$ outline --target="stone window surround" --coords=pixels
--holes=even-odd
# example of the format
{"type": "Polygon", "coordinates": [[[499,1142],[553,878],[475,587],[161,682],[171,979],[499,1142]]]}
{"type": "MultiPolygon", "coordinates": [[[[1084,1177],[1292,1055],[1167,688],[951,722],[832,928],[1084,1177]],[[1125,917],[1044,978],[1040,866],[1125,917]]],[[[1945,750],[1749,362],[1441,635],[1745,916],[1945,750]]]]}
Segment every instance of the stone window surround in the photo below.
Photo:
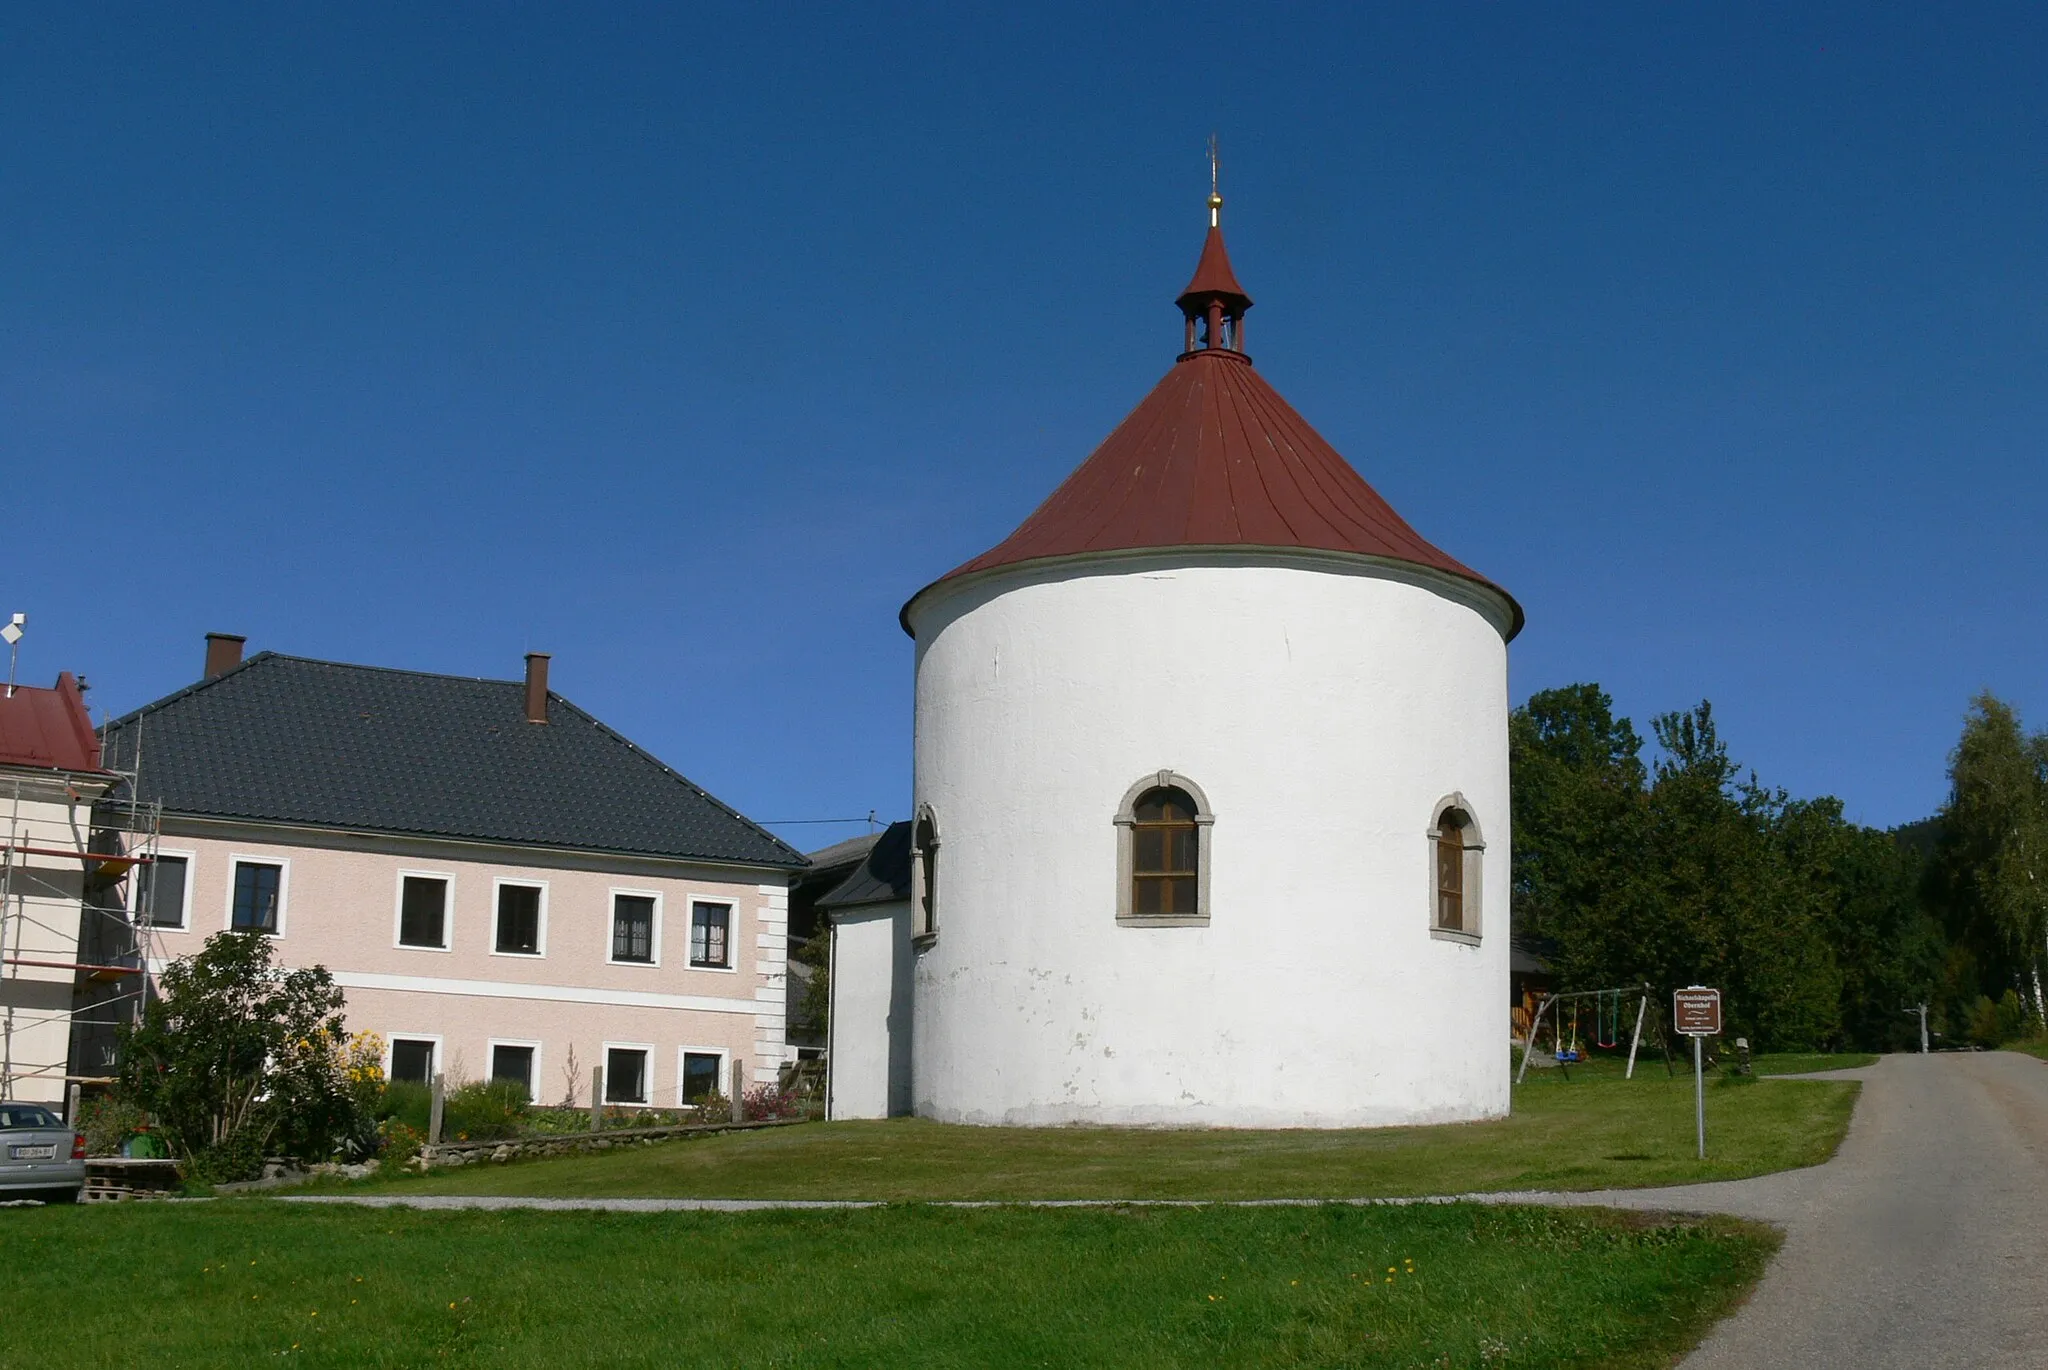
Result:
{"type": "Polygon", "coordinates": [[[943,845],[942,834],[930,804],[919,805],[913,821],[911,860],[911,915],[914,948],[924,950],[937,940],[939,918],[936,897],[938,854],[943,845]],[[922,836],[928,831],[931,835],[928,851],[922,836]],[[930,907],[929,919],[926,914],[928,899],[930,907]],[[935,888],[927,890],[929,868],[929,884],[935,888]]]}
{"type": "Polygon", "coordinates": [[[1432,808],[1430,822],[1425,834],[1427,865],[1427,924],[1434,939],[1475,946],[1481,942],[1483,929],[1483,857],[1485,842],[1474,808],[1461,792],[1454,791],[1439,799],[1432,808]],[[1436,854],[1443,815],[1453,809],[1465,815],[1462,904],[1464,929],[1450,929],[1437,926],[1436,854]]]}
{"type": "Polygon", "coordinates": [[[1126,791],[1113,820],[1118,833],[1117,898],[1116,921],[1120,926],[1154,928],[1208,926],[1211,920],[1210,877],[1212,862],[1210,831],[1216,819],[1206,796],[1196,783],[1171,769],[1162,769],[1140,779],[1126,791]],[[1157,788],[1175,788],[1184,792],[1195,802],[1197,833],[1197,891],[1196,912],[1192,915],[1139,915],[1133,911],[1133,886],[1135,863],[1135,805],[1143,795],[1157,788]]]}

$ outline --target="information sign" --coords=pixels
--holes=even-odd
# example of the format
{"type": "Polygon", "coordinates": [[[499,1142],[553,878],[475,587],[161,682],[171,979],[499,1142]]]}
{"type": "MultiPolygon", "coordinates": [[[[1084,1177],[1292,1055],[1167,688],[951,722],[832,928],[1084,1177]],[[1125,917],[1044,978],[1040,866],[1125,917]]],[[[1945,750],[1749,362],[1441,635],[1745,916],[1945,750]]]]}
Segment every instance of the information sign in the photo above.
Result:
{"type": "Polygon", "coordinates": [[[1722,1029],[1721,995],[1719,989],[1695,986],[1674,991],[1674,1025],[1680,1034],[1697,1036],[1718,1035],[1722,1029]]]}

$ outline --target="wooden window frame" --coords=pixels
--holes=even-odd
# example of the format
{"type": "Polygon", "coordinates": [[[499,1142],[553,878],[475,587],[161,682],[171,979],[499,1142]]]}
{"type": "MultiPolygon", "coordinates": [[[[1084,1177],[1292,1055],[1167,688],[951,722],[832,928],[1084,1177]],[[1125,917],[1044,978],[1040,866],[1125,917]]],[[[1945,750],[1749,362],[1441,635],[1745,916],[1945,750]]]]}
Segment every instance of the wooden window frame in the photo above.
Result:
{"type": "MultiPolygon", "coordinates": [[[[693,896],[689,899],[689,944],[686,957],[688,967],[691,971],[733,973],[739,968],[736,947],[739,933],[740,907],[737,900],[723,897],[693,896]],[[705,908],[723,908],[727,912],[723,948],[725,959],[721,962],[697,959],[698,910],[705,908]]],[[[707,935],[706,944],[708,953],[709,939],[707,935]]]]}
{"type": "Polygon", "coordinates": [[[156,848],[154,866],[170,860],[182,863],[184,872],[181,895],[175,923],[157,920],[154,873],[152,867],[144,867],[129,887],[132,919],[136,926],[146,927],[155,932],[186,932],[192,930],[192,915],[194,875],[198,854],[195,850],[156,848]],[[150,887],[148,891],[143,888],[146,880],[150,887]]]}
{"type": "Polygon", "coordinates": [[[431,1085],[433,1078],[443,1070],[444,1044],[442,1034],[399,1031],[389,1034],[386,1039],[385,1072],[387,1080],[395,1079],[395,1059],[398,1045],[402,1042],[417,1045],[423,1044],[429,1047],[427,1084],[431,1085]]]}
{"type": "Polygon", "coordinates": [[[539,1040],[488,1038],[486,1053],[486,1078],[494,1081],[499,1078],[494,1072],[497,1052],[502,1048],[526,1050],[530,1052],[529,1063],[530,1078],[527,1083],[529,1102],[538,1103],[542,1070],[542,1044],[539,1040]]]}
{"type": "Polygon", "coordinates": [[[497,877],[493,879],[491,901],[489,955],[512,957],[534,960],[545,959],[547,953],[550,889],[548,881],[497,877]],[[502,890],[509,887],[532,889],[538,891],[538,900],[534,950],[526,951],[503,948],[500,930],[502,890]]]}
{"type": "Polygon", "coordinates": [[[401,869],[396,874],[394,898],[394,928],[393,947],[398,950],[444,952],[452,951],[455,892],[455,878],[451,872],[419,869],[401,869]],[[404,897],[407,880],[439,881],[443,886],[443,900],[441,914],[441,939],[439,943],[409,942],[404,939],[404,897]]]}
{"type": "Polygon", "coordinates": [[[608,891],[609,915],[606,924],[605,957],[607,964],[638,967],[657,967],[661,964],[664,903],[661,891],[636,888],[614,887],[608,891]],[[620,899],[644,899],[650,902],[649,953],[645,958],[620,957],[617,952],[620,899]]]}
{"type": "Polygon", "coordinates": [[[1483,884],[1485,840],[1473,807],[1461,793],[1454,792],[1439,799],[1432,809],[1430,824],[1426,830],[1428,862],[1427,869],[1428,925],[1431,938],[1476,946],[1481,942],[1484,928],[1484,888],[1483,884]],[[1440,920],[1439,850],[1445,833],[1444,818],[1453,813],[1462,820],[1454,826],[1461,835],[1460,898],[1461,925],[1455,928],[1443,926],[1440,920]]]}
{"type": "Polygon", "coordinates": [[[1211,920],[1210,888],[1214,853],[1212,835],[1215,816],[1205,793],[1193,780],[1171,770],[1161,770],[1141,778],[1127,790],[1113,820],[1117,830],[1118,853],[1116,922],[1121,926],[1156,928],[1208,926],[1211,920]],[[1136,805],[1144,795],[1158,788],[1179,789],[1194,802],[1197,839],[1196,868],[1196,908],[1194,914],[1140,914],[1134,909],[1136,805]]]}
{"type": "Polygon", "coordinates": [[[605,1075],[603,1086],[605,1097],[599,1102],[605,1106],[640,1108],[651,1107],[655,1094],[655,1047],[652,1043],[607,1041],[600,1044],[605,1075]],[[616,1098],[611,1095],[615,1085],[611,1057],[614,1052],[635,1052],[642,1055],[643,1061],[640,1098],[635,1099],[616,1098]]]}
{"type": "Polygon", "coordinates": [[[289,910],[291,859],[286,857],[230,852],[223,928],[230,931],[256,931],[280,941],[285,937],[289,910]],[[274,926],[269,929],[255,928],[237,929],[234,919],[239,872],[243,866],[270,866],[279,870],[274,926]]]}

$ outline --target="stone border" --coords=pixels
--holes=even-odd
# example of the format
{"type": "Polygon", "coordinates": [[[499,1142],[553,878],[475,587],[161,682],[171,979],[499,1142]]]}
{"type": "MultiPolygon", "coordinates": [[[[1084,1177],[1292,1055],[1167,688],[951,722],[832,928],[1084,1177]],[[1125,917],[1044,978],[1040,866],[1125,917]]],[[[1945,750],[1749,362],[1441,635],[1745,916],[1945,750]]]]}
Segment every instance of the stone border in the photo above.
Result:
{"type": "Polygon", "coordinates": [[[447,1142],[423,1147],[408,1168],[420,1172],[458,1167],[485,1161],[502,1164],[516,1159],[600,1152],[636,1144],[649,1145],[660,1141],[679,1140],[800,1125],[813,1120],[802,1118],[709,1124],[698,1123],[639,1128],[606,1129],[602,1131],[494,1140],[447,1142]]]}

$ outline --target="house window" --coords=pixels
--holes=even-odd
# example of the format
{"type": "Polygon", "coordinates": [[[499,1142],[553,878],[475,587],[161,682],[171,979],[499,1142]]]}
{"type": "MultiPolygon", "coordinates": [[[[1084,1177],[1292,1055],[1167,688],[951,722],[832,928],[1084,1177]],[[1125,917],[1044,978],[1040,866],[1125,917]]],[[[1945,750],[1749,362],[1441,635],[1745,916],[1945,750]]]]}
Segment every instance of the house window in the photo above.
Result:
{"type": "Polygon", "coordinates": [[[710,1095],[717,1095],[721,1090],[722,1056],[716,1053],[687,1052],[683,1053],[682,1084],[682,1102],[695,1103],[710,1095]]]}
{"type": "Polygon", "coordinates": [[[533,1095],[536,1048],[529,1044],[492,1043],[490,1050],[490,1072],[492,1081],[514,1081],[523,1087],[530,1101],[533,1095]]]}
{"type": "Polygon", "coordinates": [[[649,1050],[642,1048],[612,1047],[607,1049],[605,1073],[605,1101],[614,1103],[643,1104],[647,1102],[649,1050]]]}
{"type": "Polygon", "coordinates": [[[272,935],[278,934],[283,880],[282,865],[238,860],[235,864],[231,926],[235,930],[261,932],[272,935]]]}
{"type": "Polygon", "coordinates": [[[440,949],[447,948],[447,913],[449,882],[446,878],[408,875],[401,878],[399,933],[399,942],[401,946],[440,949]]]}
{"type": "Polygon", "coordinates": [[[729,933],[732,908],[730,904],[693,902],[692,907],[690,964],[694,967],[729,968],[729,933]]]}
{"type": "Polygon", "coordinates": [[[391,1065],[389,1075],[390,1080],[429,1084],[434,1073],[435,1044],[433,1040],[394,1037],[391,1042],[391,1065]]]}
{"type": "Polygon", "coordinates": [[[543,886],[501,882],[497,888],[494,949],[501,954],[539,955],[541,951],[543,886]]]}
{"type": "Polygon", "coordinates": [[[652,963],[654,959],[655,898],[643,895],[614,894],[611,959],[617,962],[652,963]]]}
{"type": "Polygon", "coordinates": [[[1114,820],[1119,828],[1118,919],[1124,923],[1161,926],[1199,925],[1208,922],[1209,834],[1214,819],[1200,790],[1184,777],[1163,770],[1145,778],[1128,790],[1114,820]]]}
{"type": "Polygon", "coordinates": [[[1484,845],[1474,815],[1461,796],[1453,794],[1439,801],[1428,835],[1431,852],[1431,925],[1432,933],[1448,940],[1476,941],[1481,932],[1481,884],[1484,845]]]}
{"type": "Polygon", "coordinates": [[[940,844],[933,815],[927,810],[919,815],[913,834],[913,936],[929,938],[936,936],[938,930],[937,907],[937,855],[940,844]]]}
{"type": "Polygon", "coordinates": [[[154,861],[140,866],[136,890],[137,921],[150,926],[166,928],[183,928],[186,924],[186,908],[189,868],[189,858],[159,854],[154,861]]]}

